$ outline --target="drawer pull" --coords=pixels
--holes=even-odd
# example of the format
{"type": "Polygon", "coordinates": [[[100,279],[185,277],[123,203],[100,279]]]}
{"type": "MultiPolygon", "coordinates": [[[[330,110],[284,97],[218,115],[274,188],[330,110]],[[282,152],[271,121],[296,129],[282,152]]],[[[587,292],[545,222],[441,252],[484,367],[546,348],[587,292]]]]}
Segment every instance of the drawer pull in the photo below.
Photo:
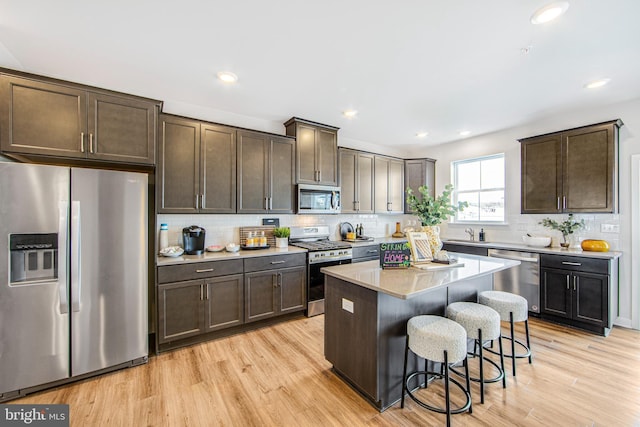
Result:
{"type": "Polygon", "coordinates": [[[378,253],[378,251],[374,249],[375,250],[368,250],[367,253],[378,253]]]}
{"type": "Polygon", "coordinates": [[[271,263],[272,265],[277,264],[282,264],[286,262],[287,261],[282,260],[280,261],[272,261],[271,263]]]}
{"type": "Polygon", "coordinates": [[[211,268],[207,269],[200,269],[196,270],[196,273],[200,273],[213,272],[214,270],[214,268],[211,268]]]}
{"type": "Polygon", "coordinates": [[[581,266],[581,263],[574,262],[570,262],[564,261],[561,263],[564,265],[581,266]]]}

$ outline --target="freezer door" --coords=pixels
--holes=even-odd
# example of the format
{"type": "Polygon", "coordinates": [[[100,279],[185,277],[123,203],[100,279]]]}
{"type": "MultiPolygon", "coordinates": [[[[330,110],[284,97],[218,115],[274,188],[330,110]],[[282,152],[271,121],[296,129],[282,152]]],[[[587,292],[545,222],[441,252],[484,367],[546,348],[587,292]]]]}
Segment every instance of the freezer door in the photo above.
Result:
{"type": "Polygon", "coordinates": [[[69,377],[69,323],[67,257],[69,185],[69,168],[0,162],[0,395],[69,377]],[[14,261],[13,270],[10,263],[11,256],[9,248],[12,235],[57,235],[57,274],[35,274],[31,278],[29,272],[42,272],[43,266],[37,250],[20,251],[34,255],[27,266],[14,261]]]}
{"type": "Polygon", "coordinates": [[[147,298],[148,285],[147,270],[147,175],[139,173],[73,168],[71,172],[72,191],[71,216],[71,264],[72,356],[71,363],[72,377],[117,365],[148,355],[147,298]]]}

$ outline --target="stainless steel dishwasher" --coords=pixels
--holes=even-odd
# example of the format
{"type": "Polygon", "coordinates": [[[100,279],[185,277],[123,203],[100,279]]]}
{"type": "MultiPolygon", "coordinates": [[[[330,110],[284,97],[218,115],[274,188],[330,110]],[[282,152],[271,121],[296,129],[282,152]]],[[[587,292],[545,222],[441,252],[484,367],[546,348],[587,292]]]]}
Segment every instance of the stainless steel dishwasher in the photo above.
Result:
{"type": "Polygon", "coordinates": [[[540,302],[540,284],[539,253],[534,253],[497,249],[489,249],[488,254],[491,257],[495,257],[520,261],[521,265],[509,269],[494,273],[494,289],[512,293],[522,296],[527,299],[529,311],[536,313],[540,312],[539,306],[540,302]]]}

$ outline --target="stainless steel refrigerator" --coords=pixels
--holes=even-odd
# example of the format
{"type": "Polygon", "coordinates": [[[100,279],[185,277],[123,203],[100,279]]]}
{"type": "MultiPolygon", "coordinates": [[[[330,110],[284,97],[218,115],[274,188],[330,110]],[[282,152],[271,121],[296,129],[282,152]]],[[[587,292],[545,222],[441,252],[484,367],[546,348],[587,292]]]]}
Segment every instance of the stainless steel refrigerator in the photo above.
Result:
{"type": "Polygon", "coordinates": [[[147,279],[148,272],[147,249],[147,175],[139,173],[0,162],[0,399],[6,400],[36,387],[99,371],[146,362],[148,354],[147,279]]]}

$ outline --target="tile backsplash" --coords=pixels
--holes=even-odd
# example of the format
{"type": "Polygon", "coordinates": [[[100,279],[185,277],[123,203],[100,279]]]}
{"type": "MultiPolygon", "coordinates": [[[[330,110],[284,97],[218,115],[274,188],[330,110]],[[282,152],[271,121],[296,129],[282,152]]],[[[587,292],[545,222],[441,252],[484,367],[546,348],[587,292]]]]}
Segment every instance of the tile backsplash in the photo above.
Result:
{"type": "MultiPolygon", "coordinates": [[[[396,222],[400,222],[402,229],[419,225],[416,217],[412,215],[353,214],[329,215],[256,215],[242,214],[214,215],[159,214],[157,218],[158,233],[161,223],[167,223],[169,228],[169,245],[182,245],[182,228],[195,224],[206,229],[205,245],[236,243],[240,242],[239,227],[262,225],[262,218],[279,218],[280,226],[328,225],[331,233],[330,240],[340,240],[340,223],[350,222],[355,227],[358,223],[363,225],[365,235],[373,237],[387,237],[395,232],[396,222]]],[[[562,241],[561,232],[547,228],[539,224],[542,219],[548,217],[558,221],[566,220],[567,214],[563,215],[513,215],[508,218],[508,223],[499,225],[475,224],[460,224],[446,223],[441,225],[441,235],[447,238],[468,239],[468,235],[463,230],[468,227],[474,228],[477,239],[480,229],[484,229],[487,242],[522,243],[522,236],[526,234],[552,236],[557,243],[562,241]]],[[[573,238],[577,242],[587,239],[602,239],[608,242],[612,250],[619,250],[621,236],[619,232],[620,219],[618,214],[577,214],[573,217],[578,220],[584,219],[586,227],[573,233],[573,238]],[[613,228],[613,232],[602,231],[607,228],[613,228]]]]}
{"type": "Polygon", "coordinates": [[[328,225],[331,233],[330,240],[340,240],[340,223],[347,222],[352,224],[354,228],[358,224],[362,224],[365,235],[373,237],[382,237],[389,236],[395,232],[396,222],[400,222],[403,228],[417,220],[414,216],[401,214],[397,215],[360,214],[348,215],[252,215],[246,214],[210,215],[158,214],[157,221],[158,233],[161,223],[167,223],[169,230],[169,245],[182,245],[182,228],[192,225],[198,225],[206,229],[205,245],[224,244],[232,242],[240,243],[239,227],[262,225],[262,218],[279,218],[280,224],[282,226],[328,225]]]}

